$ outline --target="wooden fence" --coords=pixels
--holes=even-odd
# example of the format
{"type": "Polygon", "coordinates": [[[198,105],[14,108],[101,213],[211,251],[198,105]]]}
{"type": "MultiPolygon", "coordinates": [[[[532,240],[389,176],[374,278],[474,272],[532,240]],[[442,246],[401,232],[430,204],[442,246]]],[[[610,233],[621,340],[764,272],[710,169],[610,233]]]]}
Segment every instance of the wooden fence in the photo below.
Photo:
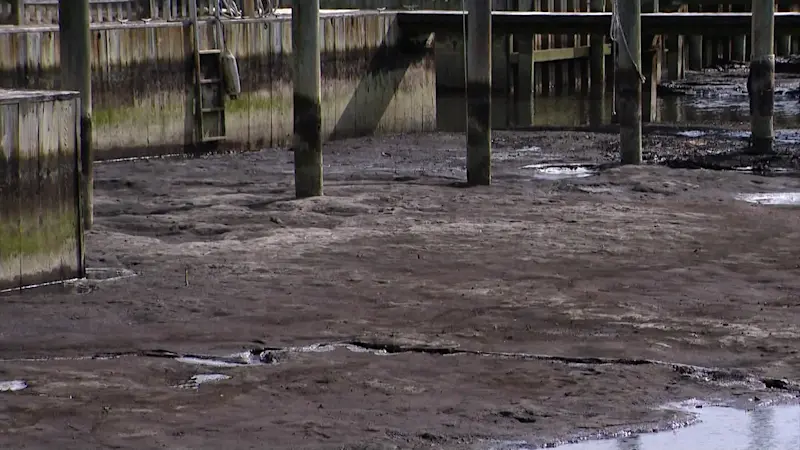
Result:
{"type": "MultiPolygon", "coordinates": [[[[188,17],[189,0],[90,0],[91,21],[96,22],[107,22],[149,19],[172,20],[182,20],[188,17]]],[[[0,0],[0,24],[20,24],[39,25],[56,24],[58,20],[58,0],[0,0]]],[[[399,10],[408,9],[462,10],[462,0],[320,0],[322,9],[377,9],[382,8],[399,10]]],[[[198,0],[200,16],[209,14],[217,0],[198,0]]],[[[510,10],[512,2],[506,0],[493,0],[493,10],[510,10]]],[[[547,10],[547,0],[532,1],[528,0],[517,3],[535,5],[535,10],[547,10]]],[[[272,0],[272,4],[284,8],[292,7],[292,0],[272,0]]],[[[243,7],[244,0],[236,0],[239,8],[243,7]]],[[[262,0],[263,5],[267,4],[267,0],[262,0]]],[[[530,8],[522,7],[523,11],[530,8]]],[[[582,2],[589,4],[587,0],[582,2]]]]}

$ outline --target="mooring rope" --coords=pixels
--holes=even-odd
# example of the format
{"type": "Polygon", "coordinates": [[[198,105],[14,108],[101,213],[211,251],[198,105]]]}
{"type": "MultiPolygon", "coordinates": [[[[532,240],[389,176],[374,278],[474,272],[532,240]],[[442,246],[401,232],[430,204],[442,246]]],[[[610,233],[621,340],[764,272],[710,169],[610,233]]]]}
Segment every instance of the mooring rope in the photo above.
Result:
{"type": "Polygon", "coordinates": [[[634,66],[643,84],[646,80],[646,77],[644,76],[640,67],[636,62],[636,60],[630,49],[628,42],[624,35],[619,17],[619,6],[620,0],[613,0],[612,7],[612,16],[610,34],[611,41],[617,44],[618,50],[621,43],[624,49],[634,66]]]}

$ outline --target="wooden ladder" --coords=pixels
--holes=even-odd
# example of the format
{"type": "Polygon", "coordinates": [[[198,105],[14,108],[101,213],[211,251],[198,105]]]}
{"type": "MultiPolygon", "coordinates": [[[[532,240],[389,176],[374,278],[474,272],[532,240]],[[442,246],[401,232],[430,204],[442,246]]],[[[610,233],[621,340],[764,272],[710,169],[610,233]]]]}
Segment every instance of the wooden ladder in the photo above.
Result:
{"type": "MultiPolygon", "coordinates": [[[[225,87],[224,83],[220,48],[200,50],[200,35],[198,23],[197,0],[189,0],[190,14],[193,30],[194,68],[194,94],[195,144],[202,144],[213,143],[225,140],[226,131],[225,126],[225,87]]],[[[215,39],[215,47],[219,40],[215,39]]],[[[216,27],[221,26],[217,22],[216,27]]]]}

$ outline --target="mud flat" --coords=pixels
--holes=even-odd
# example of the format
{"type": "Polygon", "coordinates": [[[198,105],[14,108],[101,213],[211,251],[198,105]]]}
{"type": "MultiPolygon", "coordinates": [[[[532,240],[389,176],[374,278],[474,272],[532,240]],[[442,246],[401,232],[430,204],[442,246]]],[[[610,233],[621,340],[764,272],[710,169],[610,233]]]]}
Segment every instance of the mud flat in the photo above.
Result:
{"type": "MultiPolygon", "coordinates": [[[[657,406],[690,398],[750,403],[796,396],[800,370],[797,351],[800,287],[796,206],[747,202],[741,195],[800,191],[789,156],[782,160],[783,173],[675,168],[666,165],[716,155],[739,159],[747,142],[735,136],[646,136],[646,166],[614,167],[618,149],[615,135],[560,133],[496,133],[494,186],[463,189],[464,135],[425,134],[337,141],[326,145],[326,198],[292,200],[292,154],[282,149],[201,158],[104,163],[97,166],[96,225],[87,237],[88,264],[105,274],[58,290],[35,290],[1,297],[0,312],[5,318],[0,343],[0,380],[18,388],[0,391],[0,448],[140,448],[488,449],[508,441],[533,446],[624,431],[662,429],[686,418],[657,406]]],[[[792,155],[792,143],[777,143],[778,154],[792,155]]]]}

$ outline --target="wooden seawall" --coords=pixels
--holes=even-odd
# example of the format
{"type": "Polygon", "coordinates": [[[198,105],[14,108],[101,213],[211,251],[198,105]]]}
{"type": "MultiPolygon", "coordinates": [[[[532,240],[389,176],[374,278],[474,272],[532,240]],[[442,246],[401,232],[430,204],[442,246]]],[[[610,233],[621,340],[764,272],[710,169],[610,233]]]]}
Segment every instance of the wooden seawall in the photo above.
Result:
{"type": "MultiPolygon", "coordinates": [[[[97,23],[92,25],[92,43],[94,140],[97,159],[178,153],[192,149],[194,124],[192,114],[192,78],[190,25],[186,22],[151,21],[128,23],[97,23]]],[[[431,131],[435,126],[435,76],[432,44],[423,40],[411,42],[402,38],[395,14],[365,11],[355,13],[325,12],[320,19],[323,40],[322,69],[323,130],[327,138],[364,135],[376,132],[431,131]]],[[[238,60],[242,93],[236,100],[228,100],[225,105],[227,137],[223,147],[234,149],[255,149],[289,144],[292,136],[291,45],[290,16],[224,21],[225,41],[238,60]]],[[[11,27],[0,28],[0,87],[52,89],[59,87],[59,47],[57,26],[11,27]]],[[[203,48],[210,48],[211,26],[204,21],[200,27],[203,48]]]]}
{"type": "Polygon", "coordinates": [[[80,277],[84,270],[83,245],[80,215],[78,186],[79,98],[76,92],[9,91],[0,89],[0,291],[35,284],[80,277]]]}

